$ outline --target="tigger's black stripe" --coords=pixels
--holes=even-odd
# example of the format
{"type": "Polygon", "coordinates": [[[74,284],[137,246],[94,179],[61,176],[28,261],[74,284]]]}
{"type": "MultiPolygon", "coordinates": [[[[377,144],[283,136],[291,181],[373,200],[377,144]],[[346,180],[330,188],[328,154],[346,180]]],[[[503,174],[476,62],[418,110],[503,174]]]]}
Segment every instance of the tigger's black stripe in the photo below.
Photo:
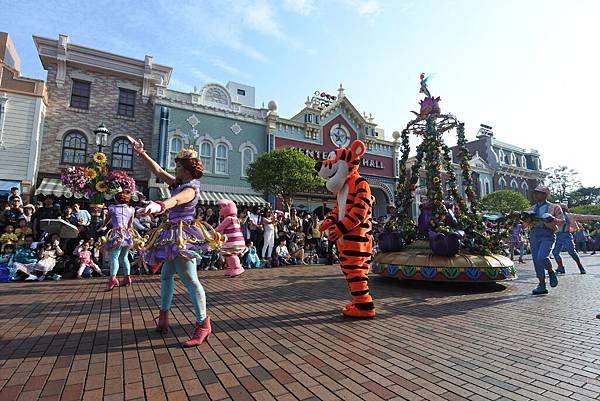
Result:
{"type": "Polygon", "coordinates": [[[354,235],[346,235],[345,237],[344,235],[344,240],[347,240],[361,243],[368,242],[369,242],[369,239],[362,236],[354,235]]]}
{"type": "Polygon", "coordinates": [[[347,256],[364,257],[370,257],[372,253],[368,252],[364,252],[347,249],[343,249],[343,254],[347,256]]]}
{"type": "Polygon", "coordinates": [[[368,278],[366,277],[354,277],[348,280],[349,283],[355,282],[368,281],[368,278]]]}

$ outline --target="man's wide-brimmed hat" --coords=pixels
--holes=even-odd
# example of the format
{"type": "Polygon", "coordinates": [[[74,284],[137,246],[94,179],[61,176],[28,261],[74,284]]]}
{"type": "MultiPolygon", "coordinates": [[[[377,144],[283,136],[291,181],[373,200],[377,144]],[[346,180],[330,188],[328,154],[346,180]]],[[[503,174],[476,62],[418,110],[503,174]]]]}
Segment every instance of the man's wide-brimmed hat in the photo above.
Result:
{"type": "Polygon", "coordinates": [[[546,186],[540,185],[534,189],[534,192],[538,192],[543,193],[547,195],[551,194],[550,193],[550,188],[546,186]]]}

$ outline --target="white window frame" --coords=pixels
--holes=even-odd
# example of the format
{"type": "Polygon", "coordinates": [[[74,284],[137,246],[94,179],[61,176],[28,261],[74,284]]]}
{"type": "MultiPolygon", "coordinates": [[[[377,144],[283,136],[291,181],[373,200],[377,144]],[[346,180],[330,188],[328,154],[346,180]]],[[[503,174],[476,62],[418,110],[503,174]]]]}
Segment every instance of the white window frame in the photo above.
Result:
{"type": "Polygon", "coordinates": [[[511,151],[510,158],[510,164],[516,166],[516,157],[514,153],[512,152],[511,151]]]}
{"type": "Polygon", "coordinates": [[[213,143],[205,140],[199,144],[198,153],[201,160],[204,166],[204,171],[208,173],[213,173],[213,159],[215,153],[213,143]],[[203,145],[207,145],[210,151],[209,155],[203,155],[202,151],[203,145]]]}
{"type": "Polygon", "coordinates": [[[491,187],[489,179],[486,177],[484,180],[484,195],[489,195],[491,192],[491,187]]]}
{"type": "Polygon", "coordinates": [[[527,161],[525,156],[523,154],[521,157],[521,163],[523,168],[527,168],[527,161]]]}
{"type": "Polygon", "coordinates": [[[4,148],[4,127],[5,123],[6,111],[8,101],[8,97],[6,93],[0,93],[0,148],[4,148]]]}
{"type": "Polygon", "coordinates": [[[132,170],[134,164],[133,151],[130,141],[125,137],[122,136],[115,138],[111,145],[111,168],[125,170],[132,170]],[[115,159],[116,161],[115,155],[119,155],[121,158],[121,167],[115,167],[114,165],[115,159]],[[123,162],[127,156],[131,166],[127,167],[123,167],[123,162]],[[128,153],[118,151],[122,149],[121,146],[124,146],[125,150],[129,150],[128,153]],[[115,146],[119,146],[116,153],[115,150],[115,146]]]}
{"type": "Polygon", "coordinates": [[[507,189],[507,185],[506,181],[504,177],[500,177],[498,181],[499,190],[502,190],[507,189]]]}
{"type": "Polygon", "coordinates": [[[175,170],[176,168],[175,160],[178,153],[183,147],[183,139],[178,136],[174,136],[170,138],[169,143],[169,147],[167,165],[167,169],[171,170],[175,170]],[[173,149],[173,142],[178,141],[180,145],[178,149],[173,149]]]}
{"type": "Polygon", "coordinates": [[[519,192],[519,186],[516,180],[514,179],[512,179],[510,183],[510,189],[514,191],[515,192],[519,192]]]}
{"type": "Polygon", "coordinates": [[[214,172],[215,174],[226,175],[228,174],[228,154],[229,156],[228,148],[227,144],[223,143],[217,143],[215,147],[214,156],[214,172]],[[218,171],[217,168],[218,162],[223,162],[224,160],[225,166],[225,170],[223,171],[218,171]],[[220,148],[224,148],[225,150],[225,157],[219,157],[218,152],[220,148]]]}
{"type": "Polygon", "coordinates": [[[252,142],[248,141],[246,141],[239,146],[238,151],[240,153],[241,167],[240,176],[243,178],[247,178],[247,176],[246,172],[244,168],[245,161],[244,156],[244,152],[248,149],[251,151],[252,155],[252,162],[255,161],[258,154],[258,149],[252,142]]]}
{"type": "Polygon", "coordinates": [[[523,181],[521,185],[521,188],[524,195],[527,196],[527,195],[529,191],[529,187],[527,182],[525,181],[523,181]]]}

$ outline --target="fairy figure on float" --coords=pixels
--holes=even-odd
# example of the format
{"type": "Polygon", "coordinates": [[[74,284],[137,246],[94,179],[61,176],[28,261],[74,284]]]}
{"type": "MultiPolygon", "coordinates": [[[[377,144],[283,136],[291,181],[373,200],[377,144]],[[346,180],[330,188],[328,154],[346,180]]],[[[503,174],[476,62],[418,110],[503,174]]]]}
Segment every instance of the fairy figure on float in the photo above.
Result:
{"type": "Polygon", "coordinates": [[[161,297],[159,317],[157,319],[157,331],[164,333],[168,332],[169,310],[172,304],[174,289],[174,276],[176,271],[188,291],[195,310],[196,322],[191,338],[182,345],[186,347],[198,346],[204,342],[212,332],[210,317],[207,313],[205,292],[198,278],[196,260],[203,251],[220,247],[225,238],[206,223],[196,219],[196,208],[199,198],[200,179],[203,174],[203,164],[193,149],[181,149],[175,159],[176,168],[175,177],[167,172],[147,154],[142,141],[128,137],[136,154],[156,177],[169,185],[172,196],[162,201],[150,201],[147,206],[138,212],[143,215],[167,213],[167,221],[158,227],[150,236],[145,244],[144,257],[149,264],[163,263],[161,274],[161,297]]]}

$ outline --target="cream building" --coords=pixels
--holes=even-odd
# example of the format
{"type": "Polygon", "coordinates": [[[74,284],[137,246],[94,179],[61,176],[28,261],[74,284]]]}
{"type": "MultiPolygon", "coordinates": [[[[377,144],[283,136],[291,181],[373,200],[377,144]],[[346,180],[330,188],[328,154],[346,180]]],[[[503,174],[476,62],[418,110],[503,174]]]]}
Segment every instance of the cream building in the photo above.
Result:
{"type": "Polygon", "coordinates": [[[22,77],[20,73],[20,59],[8,34],[0,32],[0,194],[7,195],[12,187],[17,187],[21,190],[24,201],[28,201],[31,195],[33,183],[35,182],[39,167],[38,163],[45,116],[48,103],[45,82],[40,80],[22,77]]]}

